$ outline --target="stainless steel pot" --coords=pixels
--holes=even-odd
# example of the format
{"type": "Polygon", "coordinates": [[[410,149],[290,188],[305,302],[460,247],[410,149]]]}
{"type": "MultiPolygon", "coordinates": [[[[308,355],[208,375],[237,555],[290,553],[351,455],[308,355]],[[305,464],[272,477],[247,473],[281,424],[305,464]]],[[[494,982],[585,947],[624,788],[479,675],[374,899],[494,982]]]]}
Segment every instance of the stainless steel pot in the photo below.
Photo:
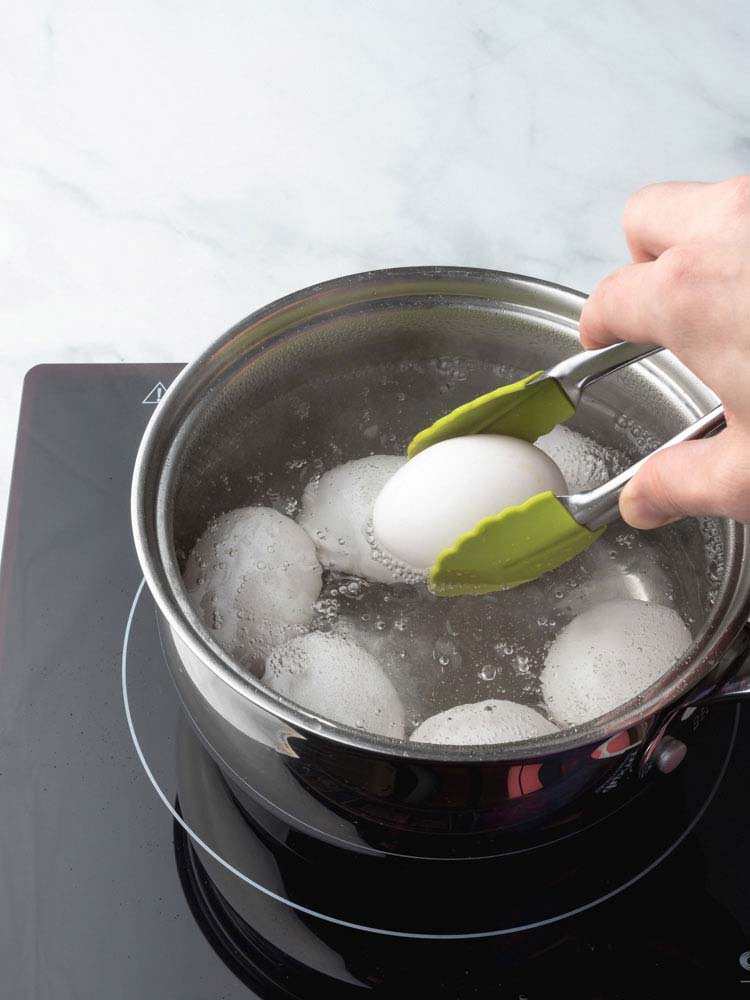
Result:
{"type": "MultiPolygon", "coordinates": [[[[681,661],[645,693],[598,720],[540,739],[498,746],[464,747],[417,746],[335,725],[278,696],[227,657],[189,607],[179,562],[211,516],[237,504],[231,475],[243,445],[244,418],[279,393],[324,373],[384,361],[463,355],[511,363],[526,371],[546,367],[578,350],[577,320],[585,296],[563,287],[511,274],[475,269],[424,267],[378,271],[349,276],[297,292],[252,314],[228,332],[183,371],[159,405],[143,439],[136,464],[132,498],[133,529],[139,558],[158,611],[166,659],[188,716],[239,797],[259,802],[308,834],[355,849],[434,857],[489,855],[510,838],[528,842],[559,834],[567,819],[614,808],[615,800],[643,779],[676,766],[689,740],[686,708],[748,695],[745,677],[750,578],[748,527],[731,522],[720,523],[722,578],[717,594],[709,595],[704,537],[693,523],[684,525],[679,536],[687,567],[693,567],[703,621],[699,634],[681,661]]],[[[673,357],[662,355],[605,381],[592,392],[592,404],[614,435],[620,423],[639,427],[649,444],[667,438],[716,403],[714,395],[673,357]]]]}

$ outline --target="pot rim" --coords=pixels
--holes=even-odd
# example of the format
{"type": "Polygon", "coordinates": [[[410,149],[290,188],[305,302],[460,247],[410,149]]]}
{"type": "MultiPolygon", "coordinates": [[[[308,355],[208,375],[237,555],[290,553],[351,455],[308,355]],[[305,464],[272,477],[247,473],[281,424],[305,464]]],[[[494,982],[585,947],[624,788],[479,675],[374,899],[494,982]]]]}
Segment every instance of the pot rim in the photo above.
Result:
{"type": "MultiPolygon", "coordinates": [[[[327,295],[347,290],[360,293],[348,300],[349,304],[375,302],[379,299],[418,294],[402,286],[410,282],[478,280],[490,286],[542,289],[566,298],[571,314],[565,321],[575,327],[585,294],[563,285],[515,273],[479,268],[434,265],[391,268],[350,274],[301,289],[259,308],[233,326],[179,373],[158,405],[145,431],[135,461],[131,495],[131,517],[135,547],[144,578],[160,612],[195,656],[219,678],[259,709],[293,728],[289,735],[322,738],[355,750],[404,759],[445,762],[491,762],[539,759],[589,745],[599,745],[620,732],[643,726],[650,718],[675,702],[685,702],[685,696],[716,666],[748,618],[750,611],[750,572],[748,568],[748,527],[727,521],[730,533],[724,577],[706,623],[680,660],[645,691],[606,715],[543,737],[508,743],[451,746],[417,743],[371,734],[329,721],[276,694],[234,662],[214,640],[190,607],[165,523],[165,462],[154,469],[156,445],[194,377],[231,353],[234,341],[252,328],[273,327],[268,344],[282,341],[288,324],[314,302],[324,313],[327,295]],[[384,284],[383,293],[377,295],[377,285],[384,284]]],[[[657,358],[643,363],[658,374],[664,360],[657,358]]],[[[454,294],[469,295],[457,285],[454,294]]],[[[437,288],[432,294],[446,297],[437,288]]]]}

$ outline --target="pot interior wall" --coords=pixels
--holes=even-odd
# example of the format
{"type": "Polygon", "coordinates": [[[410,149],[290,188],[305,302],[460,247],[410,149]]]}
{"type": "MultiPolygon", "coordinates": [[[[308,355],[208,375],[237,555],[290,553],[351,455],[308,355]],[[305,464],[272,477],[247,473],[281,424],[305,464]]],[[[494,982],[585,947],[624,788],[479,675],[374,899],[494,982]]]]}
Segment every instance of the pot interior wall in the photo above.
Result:
{"type": "MultiPolygon", "coordinates": [[[[253,330],[243,339],[243,362],[220,375],[192,414],[171,457],[176,460],[173,524],[176,551],[182,559],[213,517],[235,507],[256,502],[259,481],[277,483],[280,510],[295,484],[288,464],[329,452],[331,464],[375,452],[402,453],[411,435],[449,409],[513,376],[549,366],[580,349],[573,320],[516,304],[483,303],[457,296],[452,299],[424,297],[417,300],[386,299],[366,307],[359,303],[317,316],[284,331],[275,342],[253,344],[253,330]],[[476,368],[470,386],[452,378],[467,362],[476,368]],[[313,410],[308,396],[316,394],[322,405],[313,410]]],[[[712,402],[709,392],[695,384],[693,399],[673,380],[674,359],[660,359],[616,375],[588,390],[570,426],[634,461],[650,451],[712,402]]],[[[706,553],[707,536],[692,520],[669,530],[695,572],[696,593],[691,612],[706,610],[711,583],[705,570],[714,553],[706,553]]],[[[718,541],[722,526],[716,521],[708,533],[718,541]]],[[[308,469],[297,476],[297,484],[313,474],[308,469]]]]}
{"type": "MultiPolygon", "coordinates": [[[[575,320],[581,299],[562,291],[511,285],[493,298],[485,284],[470,295],[453,292],[364,296],[355,289],[346,300],[316,304],[313,296],[306,310],[241,327],[194,384],[186,415],[169,454],[169,496],[175,552],[180,565],[212,517],[239,506],[263,503],[293,515],[306,481],[343,461],[374,453],[403,453],[411,435],[447,410],[499,384],[550,365],[580,349],[575,320]]],[[[673,359],[663,357],[607,379],[590,391],[569,426],[616,450],[626,464],[647,453],[713,402],[710,394],[673,359]]],[[[708,618],[715,595],[727,527],[717,522],[686,521],[660,531],[662,549],[672,554],[671,568],[657,557],[601,588],[598,598],[629,596],[677,605],[697,635],[708,618]],[[675,559],[683,570],[675,580],[675,559]]],[[[447,685],[413,665],[415,679],[409,702],[432,704],[435,710],[488,696],[476,681],[447,685]]],[[[600,563],[610,555],[602,546],[597,550],[600,563]]],[[[506,696],[524,696],[521,687],[506,696]]]]}

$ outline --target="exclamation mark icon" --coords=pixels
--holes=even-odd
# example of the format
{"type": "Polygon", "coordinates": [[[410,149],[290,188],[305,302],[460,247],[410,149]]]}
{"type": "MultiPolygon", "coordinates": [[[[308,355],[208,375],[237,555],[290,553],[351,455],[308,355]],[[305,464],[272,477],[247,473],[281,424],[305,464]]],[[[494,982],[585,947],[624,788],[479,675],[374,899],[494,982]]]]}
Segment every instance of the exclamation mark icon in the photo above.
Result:
{"type": "Polygon", "coordinates": [[[147,405],[157,405],[161,400],[166,391],[166,388],[160,380],[151,390],[146,397],[142,400],[142,404],[147,405]]]}

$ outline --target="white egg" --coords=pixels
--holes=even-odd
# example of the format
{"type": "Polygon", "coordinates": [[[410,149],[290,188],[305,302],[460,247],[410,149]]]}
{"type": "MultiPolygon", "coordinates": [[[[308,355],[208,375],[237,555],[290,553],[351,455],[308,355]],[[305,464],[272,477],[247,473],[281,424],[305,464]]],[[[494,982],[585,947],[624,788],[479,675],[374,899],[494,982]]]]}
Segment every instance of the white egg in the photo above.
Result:
{"type": "Polygon", "coordinates": [[[497,744],[517,741],[557,732],[557,727],[538,712],[527,706],[509,701],[489,699],[481,702],[459,705],[430,717],[420,724],[410,737],[410,741],[426,743],[458,745],[497,744]]]}
{"type": "Polygon", "coordinates": [[[298,522],[308,533],[316,545],[319,559],[324,567],[359,576],[374,582],[391,583],[398,579],[398,574],[379,558],[369,535],[373,505],[384,484],[406,463],[402,456],[376,455],[351,461],[326,472],[319,480],[308,485],[304,491],[298,522]]]}
{"type": "Polygon", "coordinates": [[[405,714],[399,695],[380,665],[371,655],[351,641],[335,635],[312,632],[275,650],[268,658],[263,680],[271,689],[319,716],[373,733],[401,739],[405,734],[405,714]]]}
{"type": "Polygon", "coordinates": [[[270,508],[247,507],[225,513],[212,522],[193,548],[185,566],[184,580],[192,607],[219,644],[236,660],[246,666],[260,666],[272,648],[304,632],[312,621],[315,603],[321,591],[322,571],[311,539],[293,520],[270,508]]]}
{"type": "Polygon", "coordinates": [[[543,696],[551,716],[561,724],[574,725],[593,719],[617,708],[646,689],[669,669],[691,643],[691,635],[683,621],[673,609],[638,600],[618,599],[603,602],[582,612],[561,630],[549,648],[541,676],[543,696]]]}
{"type": "Polygon", "coordinates": [[[484,518],[498,513],[507,507],[521,504],[534,495],[549,490],[557,495],[566,493],[566,484],[560,471],[552,460],[532,445],[522,440],[498,435],[479,434],[445,440],[428,448],[406,463],[385,485],[376,500],[373,511],[374,538],[382,548],[410,567],[425,572],[433,565],[441,551],[454,545],[461,535],[471,530],[484,518]]]}

